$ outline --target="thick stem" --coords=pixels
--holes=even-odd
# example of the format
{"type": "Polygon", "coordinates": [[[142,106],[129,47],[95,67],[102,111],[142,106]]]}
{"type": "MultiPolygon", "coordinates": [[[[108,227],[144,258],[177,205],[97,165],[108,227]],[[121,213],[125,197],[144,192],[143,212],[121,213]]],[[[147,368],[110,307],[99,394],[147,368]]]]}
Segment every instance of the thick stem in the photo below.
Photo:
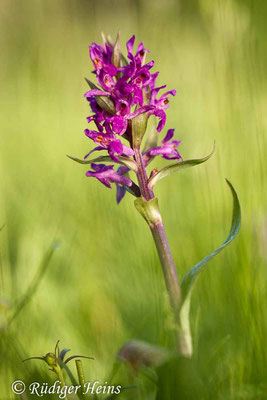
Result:
{"type": "Polygon", "coordinates": [[[165,282],[168,292],[176,323],[178,320],[179,309],[181,302],[181,292],[176,270],[175,264],[173,259],[169,245],[164,227],[162,221],[149,225],[150,227],[161,263],[165,280],[165,282]]]}
{"type": "MultiPolygon", "coordinates": [[[[171,252],[164,227],[162,221],[150,226],[150,227],[161,263],[165,280],[166,287],[169,295],[170,302],[174,315],[175,326],[177,330],[177,346],[179,353],[185,357],[190,358],[192,355],[192,348],[190,328],[189,319],[189,315],[187,315],[187,322],[186,329],[184,329],[184,319],[181,313],[184,307],[183,307],[181,295],[181,290],[178,278],[174,261],[171,252]]],[[[188,306],[190,308],[190,302],[188,306]]],[[[187,311],[189,314],[189,309],[187,311]]]]}
{"type": "Polygon", "coordinates": [[[148,186],[148,180],[146,171],[143,159],[142,153],[139,147],[134,149],[135,154],[135,158],[137,165],[137,169],[138,167],[137,173],[136,173],[142,197],[147,201],[152,199],[154,196],[153,192],[148,186]]]}
{"type": "MultiPolygon", "coordinates": [[[[148,205],[147,211],[151,211],[145,217],[150,227],[157,249],[163,270],[166,285],[170,298],[170,302],[174,312],[176,322],[178,319],[178,312],[181,300],[181,293],[177,275],[175,265],[165,231],[159,211],[157,201],[152,201],[150,208],[148,205]],[[153,211],[156,211],[154,215],[153,211]]],[[[137,173],[137,177],[142,197],[148,202],[153,199],[155,200],[153,191],[148,186],[148,180],[142,154],[140,148],[135,148],[135,158],[138,168],[137,173]]]]}
{"type": "Polygon", "coordinates": [[[160,260],[164,276],[165,282],[174,316],[175,324],[177,331],[177,347],[180,354],[186,357],[190,357],[192,354],[192,350],[188,345],[188,340],[184,336],[180,318],[180,312],[182,304],[181,290],[174,261],[167,238],[166,234],[160,213],[157,200],[154,196],[153,191],[148,186],[148,180],[142,154],[139,148],[135,150],[135,158],[138,168],[137,173],[137,177],[142,197],[137,199],[135,202],[135,206],[147,222],[151,230],[160,260]]]}

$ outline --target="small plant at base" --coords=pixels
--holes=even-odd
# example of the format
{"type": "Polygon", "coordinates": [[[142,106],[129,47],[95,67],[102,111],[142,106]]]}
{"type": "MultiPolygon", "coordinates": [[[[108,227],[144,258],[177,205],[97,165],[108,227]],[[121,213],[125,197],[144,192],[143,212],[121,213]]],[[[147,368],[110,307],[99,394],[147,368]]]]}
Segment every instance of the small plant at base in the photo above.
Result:
{"type": "MultiPolygon", "coordinates": [[[[49,369],[54,372],[57,376],[59,380],[62,387],[65,386],[65,383],[63,375],[63,368],[66,369],[67,373],[70,374],[70,372],[66,366],[71,360],[79,358],[93,359],[95,358],[87,356],[79,355],[74,355],[69,357],[65,360],[66,353],[70,351],[70,349],[64,349],[60,352],[59,345],[59,340],[58,340],[55,347],[54,353],[50,352],[46,354],[46,355],[42,357],[37,356],[26,358],[23,362],[34,359],[38,359],[44,361],[50,367],[49,369]]],[[[79,375],[79,381],[84,379],[79,374],[82,370],[80,363],[77,367],[78,377],[79,375]]],[[[72,380],[72,376],[71,377],[72,380]]]]}

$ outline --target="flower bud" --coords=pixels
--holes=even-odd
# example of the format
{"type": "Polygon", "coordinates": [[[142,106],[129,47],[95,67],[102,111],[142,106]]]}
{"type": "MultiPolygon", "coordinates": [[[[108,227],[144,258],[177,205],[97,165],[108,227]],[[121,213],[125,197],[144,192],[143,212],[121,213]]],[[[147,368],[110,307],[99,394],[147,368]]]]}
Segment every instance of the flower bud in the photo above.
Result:
{"type": "Polygon", "coordinates": [[[44,361],[50,366],[54,366],[56,363],[56,358],[55,354],[51,353],[47,353],[44,358],[44,361]]]}

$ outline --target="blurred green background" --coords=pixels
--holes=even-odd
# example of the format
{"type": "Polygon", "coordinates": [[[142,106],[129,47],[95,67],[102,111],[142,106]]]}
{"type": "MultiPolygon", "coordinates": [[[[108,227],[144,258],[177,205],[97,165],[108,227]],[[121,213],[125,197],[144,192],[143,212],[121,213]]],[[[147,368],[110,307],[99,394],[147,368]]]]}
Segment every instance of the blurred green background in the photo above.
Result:
{"type": "MultiPolygon", "coordinates": [[[[180,151],[184,159],[207,155],[216,139],[216,153],[207,163],[160,182],[156,190],[170,243],[180,277],[192,266],[226,239],[231,220],[231,197],[224,178],[231,180],[239,195],[243,216],[241,233],[231,245],[211,263],[199,280],[193,294],[191,320],[195,353],[192,363],[199,386],[197,399],[262,400],[267,399],[267,319],[266,260],[267,218],[266,205],[267,173],[265,163],[267,156],[266,138],[267,118],[267,3],[260,0],[119,0],[115,1],[69,0],[0,0],[1,83],[0,186],[0,226],[5,225],[0,233],[1,345],[0,385],[1,399],[14,399],[10,387],[14,379],[31,380],[33,376],[41,376],[43,380],[53,378],[41,362],[20,363],[23,358],[52,352],[57,339],[74,353],[93,356],[96,360],[84,363],[87,380],[104,380],[109,374],[118,349],[127,339],[134,338],[160,345],[168,345],[171,326],[162,272],[148,228],[135,210],[132,197],[128,194],[119,207],[115,201],[115,189],[109,190],[96,181],[85,177],[86,167],[72,162],[65,154],[82,158],[92,146],[82,132],[87,127],[88,105],[82,94],[88,89],[83,78],[90,75],[92,68],[87,45],[101,41],[101,30],[114,36],[120,30],[123,44],[133,34],[150,49],[149,59],[155,60],[154,71],[160,70],[159,83],[178,90],[168,111],[167,128],[176,128],[176,137],[182,141],[180,151]],[[6,318],[31,283],[51,243],[60,243],[34,296],[9,327],[5,328],[6,318]]],[[[139,392],[139,399],[152,399],[148,389],[139,392]]]]}

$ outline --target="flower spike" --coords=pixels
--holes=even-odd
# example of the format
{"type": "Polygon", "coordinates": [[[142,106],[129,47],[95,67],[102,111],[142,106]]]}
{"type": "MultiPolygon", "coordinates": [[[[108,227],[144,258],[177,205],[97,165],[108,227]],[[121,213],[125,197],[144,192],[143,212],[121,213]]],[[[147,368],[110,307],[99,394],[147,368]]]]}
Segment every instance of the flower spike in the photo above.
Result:
{"type": "Polygon", "coordinates": [[[172,139],[174,130],[168,130],[165,138],[161,140],[161,145],[157,146],[158,140],[157,136],[162,130],[166,123],[166,111],[169,107],[170,97],[176,94],[176,90],[169,90],[162,94],[158,93],[167,86],[160,86],[156,84],[159,73],[152,71],[154,64],[153,60],[146,61],[146,56],[149,52],[142,41],[136,45],[136,38],[134,34],[126,43],[126,57],[123,56],[120,41],[120,32],[117,36],[115,43],[108,35],[102,34],[104,44],[92,43],[89,47],[89,53],[93,66],[93,71],[97,84],[86,78],[85,79],[90,88],[84,95],[88,102],[92,113],[87,118],[89,127],[84,130],[86,137],[96,144],[84,157],[84,162],[75,157],[70,157],[75,161],[85,164],[91,164],[92,170],[87,171],[86,176],[95,178],[108,188],[111,188],[111,183],[115,183],[117,190],[117,203],[121,201],[127,191],[135,196],[142,191],[138,177],[138,184],[124,174],[120,168],[116,171],[113,165],[108,166],[102,162],[109,161],[128,167],[137,174],[138,170],[137,164],[142,158],[145,166],[158,155],[166,159],[182,159],[177,149],[180,142],[172,139]],[[149,118],[157,119],[157,128],[153,131],[154,138],[150,138],[147,142],[151,147],[146,146],[145,154],[139,154],[143,139],[146,133],[149,118]],[[93,153],[103,151],[107,154],[90,160],[89,156],[93,153]]]}

